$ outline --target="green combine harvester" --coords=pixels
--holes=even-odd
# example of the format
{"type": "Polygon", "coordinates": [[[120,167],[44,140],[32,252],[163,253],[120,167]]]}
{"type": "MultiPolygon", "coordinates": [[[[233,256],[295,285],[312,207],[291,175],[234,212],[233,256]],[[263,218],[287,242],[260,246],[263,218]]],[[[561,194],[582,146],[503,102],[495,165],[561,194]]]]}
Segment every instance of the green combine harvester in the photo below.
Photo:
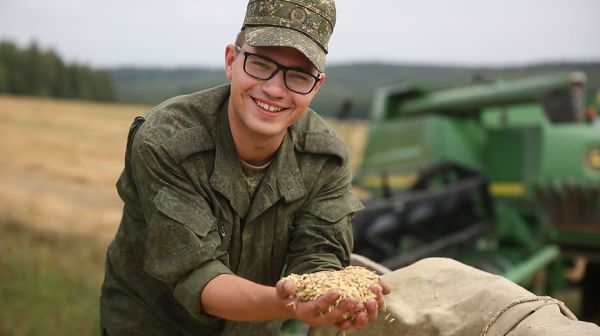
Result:
{"type": "Polygon", "coordinates": [[[583,291],[583,319],[598,320],[600,309],[600,127],[585,110],[585,73],[572,72],[433,91],[416,86],[400,85],[381,88],[375,95],[368,139],[360,173],[355,178],[355,189],[367,207],[354,217],[355,252],[368,257],[392,269],[400,268],[422,258],[436,256],[450,257],[484,270],[504,276],[538,293],[553,294],[567,286],[579,286],[583,291]]]}

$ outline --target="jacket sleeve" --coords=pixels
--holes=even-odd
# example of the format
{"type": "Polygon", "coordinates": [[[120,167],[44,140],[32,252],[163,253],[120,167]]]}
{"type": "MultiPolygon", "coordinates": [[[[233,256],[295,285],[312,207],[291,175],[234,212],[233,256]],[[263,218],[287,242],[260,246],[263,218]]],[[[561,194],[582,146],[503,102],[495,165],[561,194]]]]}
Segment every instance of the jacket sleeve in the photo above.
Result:
{"type": "Polygon", "coordinates": [[[220,250],[220,238],[216,225],[216,220],[203,194],[194,188],[181,167],[158,142],[159,137],[143,131],[137,134],[131,148],[131,170],[137,189],[143,213],[147,224],[143,270],[152,276],[164,282],[173,289],[173,294],[177,301],[195,318],[208,322],[217,318],[205,314],[202,310],[199,299],[199,295],[207,283],[219,274],[231,274],[228,264],[227,253],[220,250]]]}
{"type": "Polygon", "coordinates": [[[336,270],[348,265],[353,246],[351,220],[353,213],[364,208],[358,198],[352,194],[351,183],[351,172],[347,163],[341,163],[337,160],[329,160],[321,170],[314,185],[318,187],[311,192],[303,208],[295,216],[288,248],[288,258],[286,274],[296,273],[297,274],[310,273],[322,270],[336,270]]]}

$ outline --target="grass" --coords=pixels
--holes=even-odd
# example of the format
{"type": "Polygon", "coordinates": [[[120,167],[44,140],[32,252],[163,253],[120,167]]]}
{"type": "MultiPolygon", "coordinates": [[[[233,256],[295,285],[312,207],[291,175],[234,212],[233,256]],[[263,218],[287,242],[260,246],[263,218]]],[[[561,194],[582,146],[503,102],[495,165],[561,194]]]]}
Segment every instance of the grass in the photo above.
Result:
{"type": "Polygon", "coordinates": [[[0,223],[0,296],[2,300],[0,307],[0,335],[14,336],[27,335],[99,335],[99,294],[104,268],[104,244],[94,239],[37,231],[16,223],[0,223]]]}

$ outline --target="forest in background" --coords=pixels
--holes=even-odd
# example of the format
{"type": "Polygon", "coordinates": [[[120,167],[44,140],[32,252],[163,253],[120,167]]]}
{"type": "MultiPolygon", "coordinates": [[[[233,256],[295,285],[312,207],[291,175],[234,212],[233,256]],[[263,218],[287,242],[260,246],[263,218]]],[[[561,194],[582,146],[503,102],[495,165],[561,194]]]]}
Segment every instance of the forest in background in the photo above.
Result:
{"type": "Polygon", "coordinates": [[[114,101],[117,97],[116,89],[112,79],[107,71],[95,69],[87,65],[76,63],[65,63],[55,50],[51,49],[42,49],[33,41],[28,47],[21,47],[10,41],[0,41],[0,93],[61,98],[71,98],[102,101],[114,101]]]}

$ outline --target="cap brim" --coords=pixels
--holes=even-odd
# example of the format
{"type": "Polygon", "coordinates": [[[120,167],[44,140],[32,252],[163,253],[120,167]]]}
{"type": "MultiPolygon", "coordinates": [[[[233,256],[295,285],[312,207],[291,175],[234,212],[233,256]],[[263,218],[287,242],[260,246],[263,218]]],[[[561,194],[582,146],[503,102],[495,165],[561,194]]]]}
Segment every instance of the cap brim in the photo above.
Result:
{"type": "Polygon", "coordinates": [[[246,27],[244,30],[246,43],[251,46],[256,47],[267,47],[271,46],[290,47],[297,49],[311,61],[318,71],[323,72],[325,67],[325,53],[321,47],[309,37],[302,33],[292,29],[281,27],[268,27],[262,26],[260,27],[246,27]]]}

